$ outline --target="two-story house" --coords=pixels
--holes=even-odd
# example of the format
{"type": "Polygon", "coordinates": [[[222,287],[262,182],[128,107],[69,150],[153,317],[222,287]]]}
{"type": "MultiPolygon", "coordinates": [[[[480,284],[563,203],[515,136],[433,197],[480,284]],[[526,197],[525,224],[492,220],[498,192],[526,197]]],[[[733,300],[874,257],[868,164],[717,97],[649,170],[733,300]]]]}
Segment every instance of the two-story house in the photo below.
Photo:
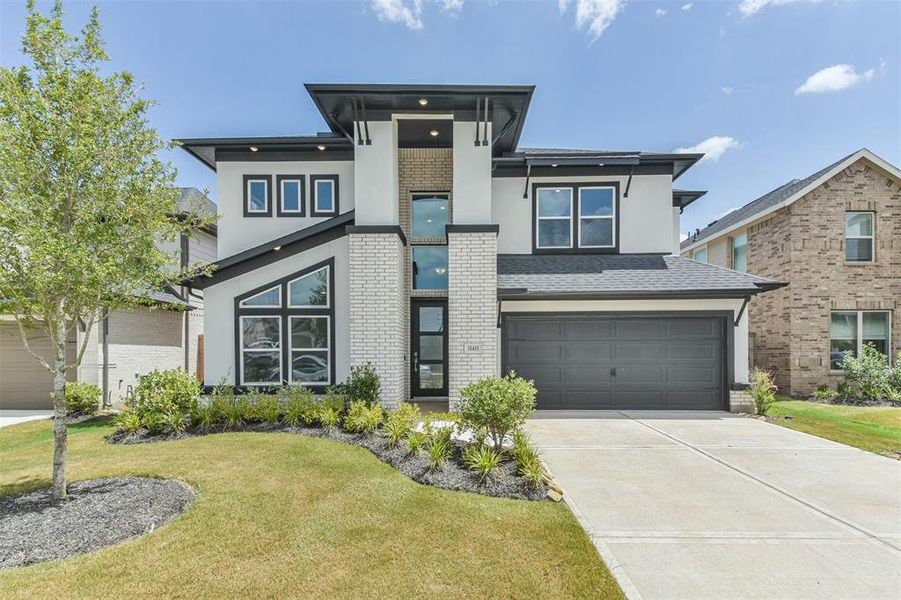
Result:
{"type": "Polygon", "coordinates": [[[773,371],[779,386],[792,393],[808,394],[820,384],[836,385],[842,376],[838,365],[847,353],[858,355],[863,344],[872,344],[890,358],[901,348],[901,220],[901,170],[864,148],[835,162],[804,179],[793,180],[717,220],[681,243],[682,256],[743,272],[749,272],[790,283],[788,287],[754,299],[749,306],[752,363],[773,371]]]}
{"type": "MultiPolygon", "coordinates": [[[[103,400],[107,404],[126,400],[136,385],[139,377],[155,369],[183,368],[202,377],[203,293],[180,287],[175,289],[159,290],[146,296],[149,306],[130,310],[115,310],[88,331],[81,327],[68,340],[67,351],[73,360],[84,339],[88,335],[87,345],[80,366],[67,373],[68,380],[94,384],[101,388],[103,400]]],[[[11,315],[0,315],[0,409],[48,410],[52,408],[51,396],[52,380],[50,374],[24,347],[19,329],[11,315]]],[[[209,263],[217,258],[217,230],[214,226],[193,236],[183,236],[178,240],[165,246],[177,259],[182,267],[209,263]]],[[[216,205],[196,188],[180,188],[179,209],[180,213],[199,212],[206,217],[216,214],[216,205]]],[[[45,358],[53,355],[49,339],[38,327],[28,332],[30,348],[45,358]]]]}
{"type": "Polygon", "coordinates": [[[300,383],[320,390],[345,378],[352,366],[371,362],[382,379],[382,401],[389,406],[402,399],[453,407],[463,386],[480,378],[514,370],[536,382],[539,409],[659,408],[698,409],[748,408],[748,394],[741,392],[748,376],[746,298],[781,285],[774,281],[678,257],[680,210],[704,193],[673,189],[673,182],[702,157],[697,154],[518,148],[534,86],[464,85],[365,85],[319,84],[306,86],[330,131],[312,136],[185,139],[182,147],[216,172],[219,198],[219,258],[214,275],[192,282],[205,293],[206,384],[226,381],[240,388],[300,383]]]}

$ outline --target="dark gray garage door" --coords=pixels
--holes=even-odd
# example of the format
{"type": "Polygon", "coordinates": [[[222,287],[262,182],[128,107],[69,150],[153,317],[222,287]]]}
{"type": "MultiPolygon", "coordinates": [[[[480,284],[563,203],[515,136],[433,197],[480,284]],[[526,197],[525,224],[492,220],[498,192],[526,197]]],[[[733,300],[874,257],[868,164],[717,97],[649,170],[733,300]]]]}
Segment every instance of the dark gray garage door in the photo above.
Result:
{"type": "Polygon", "coordinates": [[[543,409],[722,409],[724,405],[725,358],[724,319],[720,317],[621,316],[549,314],[545,315],[505,315],[503,323],[503,365],[505,372],[512,369],[526,378],[533,379],[538,390],[537,407],[543,409]]]}

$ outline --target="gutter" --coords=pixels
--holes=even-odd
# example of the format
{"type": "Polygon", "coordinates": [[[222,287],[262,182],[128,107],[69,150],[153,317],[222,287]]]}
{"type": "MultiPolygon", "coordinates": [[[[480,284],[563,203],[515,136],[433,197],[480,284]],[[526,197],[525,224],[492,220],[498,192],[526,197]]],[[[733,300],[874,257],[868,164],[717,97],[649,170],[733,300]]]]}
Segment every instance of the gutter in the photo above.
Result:
{"type": "Polygon", "coordinates": [[[710,299],[733,299],[742,300],[757,294],[786,286],[786,283],[774,283],[772,284],[760,284],[753,288],[735,288],[700,290],[642,290],[598,291],[594,292],[586,291],[563,292],[551,291],[530,292],[527,288],[498,288],[497,296],[498,300],[551,301],[582,300],[641,300],[710,299]]]}

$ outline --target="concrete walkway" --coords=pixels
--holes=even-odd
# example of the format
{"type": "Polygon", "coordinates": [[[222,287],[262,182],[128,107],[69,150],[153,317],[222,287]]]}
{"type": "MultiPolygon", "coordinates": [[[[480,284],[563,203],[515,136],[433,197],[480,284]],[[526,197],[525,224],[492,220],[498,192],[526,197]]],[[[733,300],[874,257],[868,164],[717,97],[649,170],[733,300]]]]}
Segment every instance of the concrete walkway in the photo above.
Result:
{"type": "Polygon", "coordinates": [[[53,414],[53,410],[0,410],[0,428],[8,426],[33,420],[50,418],[53,414]]]}
{"type": "Polygon", "coordinates": [[[526,424],[544,459],[565,492],[567,502],[630,598],[732,598],[812,598],[901,599],[901,462],[746,417],[717,412],[637,411],[540,411],[526,424]]]}

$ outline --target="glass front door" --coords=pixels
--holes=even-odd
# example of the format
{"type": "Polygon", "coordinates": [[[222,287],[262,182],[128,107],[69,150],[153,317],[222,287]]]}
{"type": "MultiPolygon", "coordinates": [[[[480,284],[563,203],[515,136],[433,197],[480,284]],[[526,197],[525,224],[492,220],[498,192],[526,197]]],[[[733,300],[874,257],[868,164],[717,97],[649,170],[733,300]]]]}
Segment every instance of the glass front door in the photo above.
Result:
{"type": "Polygon", "coordinates": [[[447,302],[443,300],[414,300],[412,304],[411,342],[412,396],[446,396],[448,392],[447,383],[447,364],[446,360],[447,348],[447,302]]]}

